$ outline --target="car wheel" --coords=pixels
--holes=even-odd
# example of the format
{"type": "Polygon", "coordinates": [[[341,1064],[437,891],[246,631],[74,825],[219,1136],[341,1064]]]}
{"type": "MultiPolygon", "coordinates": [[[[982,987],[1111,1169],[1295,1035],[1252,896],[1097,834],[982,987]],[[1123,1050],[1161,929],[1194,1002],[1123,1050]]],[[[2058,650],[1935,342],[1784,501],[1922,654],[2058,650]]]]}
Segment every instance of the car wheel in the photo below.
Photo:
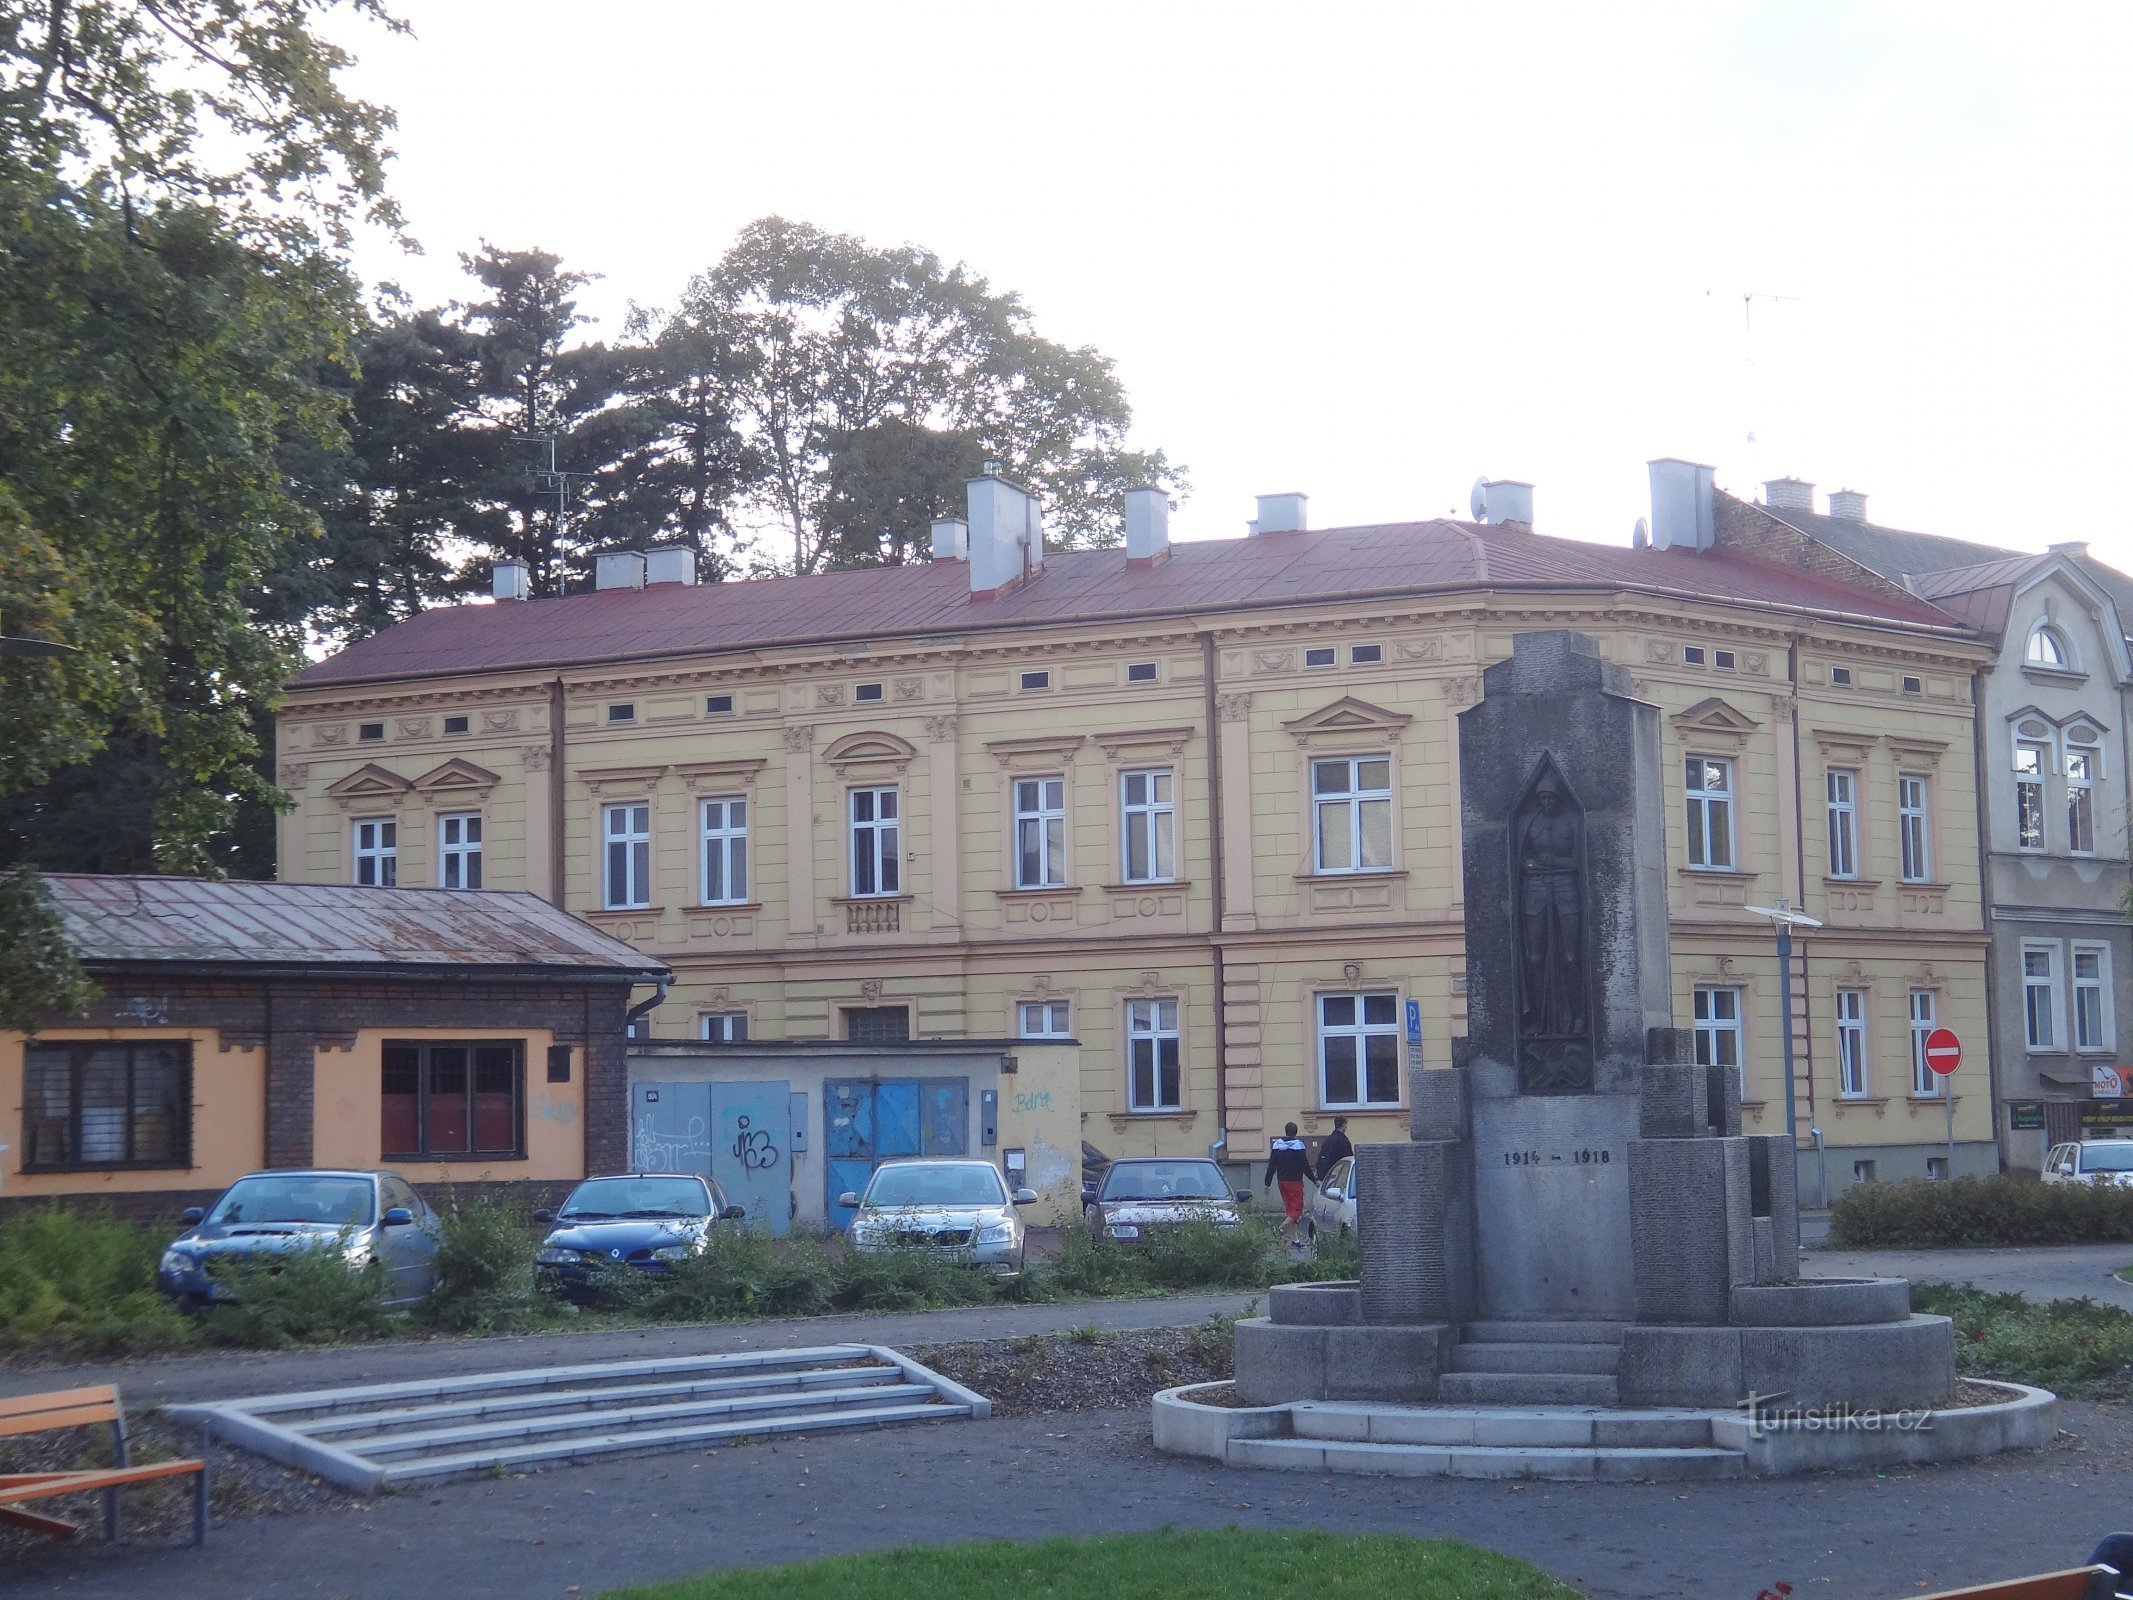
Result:
{"type": "Polygon", "coordinates": [[[1315,1219],[1307,1216],[1304,1223],[1305,1238],[1315,1244],[1318,1232],[1317,1225],[1315,1219]]]}

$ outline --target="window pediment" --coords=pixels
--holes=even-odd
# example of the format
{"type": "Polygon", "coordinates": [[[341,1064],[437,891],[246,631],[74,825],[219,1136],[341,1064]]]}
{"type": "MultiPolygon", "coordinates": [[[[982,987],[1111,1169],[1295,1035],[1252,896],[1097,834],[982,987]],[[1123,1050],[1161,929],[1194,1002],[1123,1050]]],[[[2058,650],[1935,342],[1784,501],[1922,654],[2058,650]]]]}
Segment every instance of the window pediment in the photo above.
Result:
{"type": "Polygon", "coordinates": [[[989,741],[984,746],[1003,769],[1036,766],[1063,766],[1086,740],[1080,732],[989,741]]]}
{"type": "Polygon", "coordinates": [[[762,757],[719,761],[679,763],[673,769],[683,780],[685,787],[693,791],[752,784],[767,763],[762,757]]]}
{"type": "Polygon", "coordinates": [[[1851,765],[1863,765],[1868,760],[1870,752],[1879,741],[1876,735],[1821,729],[1811,729],[1810,735],[1825,760],[1851,765]]]}
{"type": "Polygon", "coordinates": [[[832,767],[841,770],[861,766],[883,766],[902,773],[917,754],[915,747],[896,735],[881,730],[868,730],[845,735],[831,742],[822,752],[822,759],[832,767]]]}
{"type": "Polygon", "coordinates": [[[1382,744],[1395,743],[1412,718],[1351,696],[1344,696],[1319,710],[1282,724],[1301,747],[1330,746],[1359,740],[1382,744]]]}
{"type": "Polygon", "coordinates": [[[1738,750],[1744,747],[1748,738],[1761,724],[1719,697],[1709,697],[1669,719],[1683,738],[1703,746],[1738,750]]]}
{"type": "Polygon", "coordinates": [[[501,781],[499,775],[461,758],[453,758],[415,779],[411,787],[437,800],[482,799],[501,781]]]}
{"type": "Polygon", "coordinates": [[[1923,768],[1935,768],[1949,747],[1947,742],[1920,738],[1906,735],[1886,735],[1883,741],[1899,761],[1923,768]]]}
{"type": "Polygon", "coordinates": [[[1092,736],[1107,760],[1116,761],[1127,755],[1139,758],[1159,755],[1178,756],[1183,752],[1196,730],[1190,727],[1168,727],[1101,733],[1092,736]]]}
{"type": "Polygon", "coordinates": [[[648,792],[668,769],[665,764],[642,765],[600,769],[580,769],[575,776],[586,785],[589,792],[596,795],[611,792],[648,792]]]}
{"type": "Polygon", "coordinates": [[[398,804],[414,786],[409,780],[374,763],[368,763],[328,786],[325,793],[344,809],[363,804],[398,804]]]}

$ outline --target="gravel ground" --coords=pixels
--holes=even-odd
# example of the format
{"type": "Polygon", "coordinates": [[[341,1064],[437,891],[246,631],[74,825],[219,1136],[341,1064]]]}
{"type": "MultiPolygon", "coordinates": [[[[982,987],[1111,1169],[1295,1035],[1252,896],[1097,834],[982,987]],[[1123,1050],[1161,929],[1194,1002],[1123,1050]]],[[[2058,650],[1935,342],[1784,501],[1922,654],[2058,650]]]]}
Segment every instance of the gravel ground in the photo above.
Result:
{"type": "Polygon", "coordinates": [[[906,1354],[990,1399],[996,1416],[1005,1418],[1142,1407],[1161,1389],[1230,1376],[1228,1331],[1205,1328],[1104,1331],[1091,1328],[1051,1336],[919,1346],[906,1354]]]}

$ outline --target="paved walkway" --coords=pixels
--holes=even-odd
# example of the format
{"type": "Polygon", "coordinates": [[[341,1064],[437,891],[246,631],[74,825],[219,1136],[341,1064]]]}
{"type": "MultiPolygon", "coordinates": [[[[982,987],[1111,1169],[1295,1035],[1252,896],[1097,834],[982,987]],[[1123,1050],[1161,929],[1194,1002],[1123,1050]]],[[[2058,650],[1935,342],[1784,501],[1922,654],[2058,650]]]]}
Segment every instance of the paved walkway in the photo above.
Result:
{"type": "Polygon", "coordinates": [[[2020,1292],[2034,1299],[2070,1299],[2086,1297],[2133,1310],[2133,1285],[2112,1276],[2120,1268],[2133,1263],[2133,1244],[2038,1247],[1996,1247],[1909,1251],[1842,1251],[1817,1249],[1803,1253],[1802,1272],[1808,1276],[1896,1276],[1918,1281],[1965,1282],[2000,1293],[2020,1292]]]}

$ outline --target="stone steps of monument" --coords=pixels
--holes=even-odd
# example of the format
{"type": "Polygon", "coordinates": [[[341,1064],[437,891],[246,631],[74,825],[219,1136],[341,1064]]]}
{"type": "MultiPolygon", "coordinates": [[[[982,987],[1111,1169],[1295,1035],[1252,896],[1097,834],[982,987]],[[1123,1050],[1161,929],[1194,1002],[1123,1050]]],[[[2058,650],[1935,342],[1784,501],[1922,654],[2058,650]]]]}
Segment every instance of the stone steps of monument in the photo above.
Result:
{"type": "Polygon", "coordinates": [[[1441,1446],[1660,1449],[1713,1447],[1711,1412],[1676,1408],[1603,1408],[1572,1406],[1468,1407],[1307,1400],[1290,1406],[1290,1425],[1294,1437],[1334,1442],[1441,1446]]]}
{"type": "Polygon", "coordinates": [[[1476,1343],[1619,1344],[1628,1325],[1620,1322],[1584,1321],[1478,1321],[1463,1325],[1463,1340],[1476,1343]]]}
{"type": "Polygon", "coordinates": [[[1340,1472],[1400,1476],[1587,1481],[1673,1481],[1743,1477],[1747,1469],[1744,1455],[1715,1448],[1652,1448],[1452,1447],[1271,1438],[1230,1440],[1225,1459],[1232,1466],[1315,1472],[1340,1472]]]}
{"type": "Polygon", "coordinates": [[[1449,1367],[1452,1372],[1554,1375],[1616,1373],[1620,1357],[1619,1344],[1583,1343],[1563,1344],[1531,1342],[1495,1343],[1463,1342],[1451,1349],[1449,1367]]]}
{"type": "Polygon", "coordinates": [[[1611,1406],[1619,1402],[1616,1380],[1612,1374],[1495,1372],[1454,1370],[1442,1374],[1437,1382],[1439,1399],[1453,1403],[1508,1405],[1588,1405],[1611,1406]]]}

